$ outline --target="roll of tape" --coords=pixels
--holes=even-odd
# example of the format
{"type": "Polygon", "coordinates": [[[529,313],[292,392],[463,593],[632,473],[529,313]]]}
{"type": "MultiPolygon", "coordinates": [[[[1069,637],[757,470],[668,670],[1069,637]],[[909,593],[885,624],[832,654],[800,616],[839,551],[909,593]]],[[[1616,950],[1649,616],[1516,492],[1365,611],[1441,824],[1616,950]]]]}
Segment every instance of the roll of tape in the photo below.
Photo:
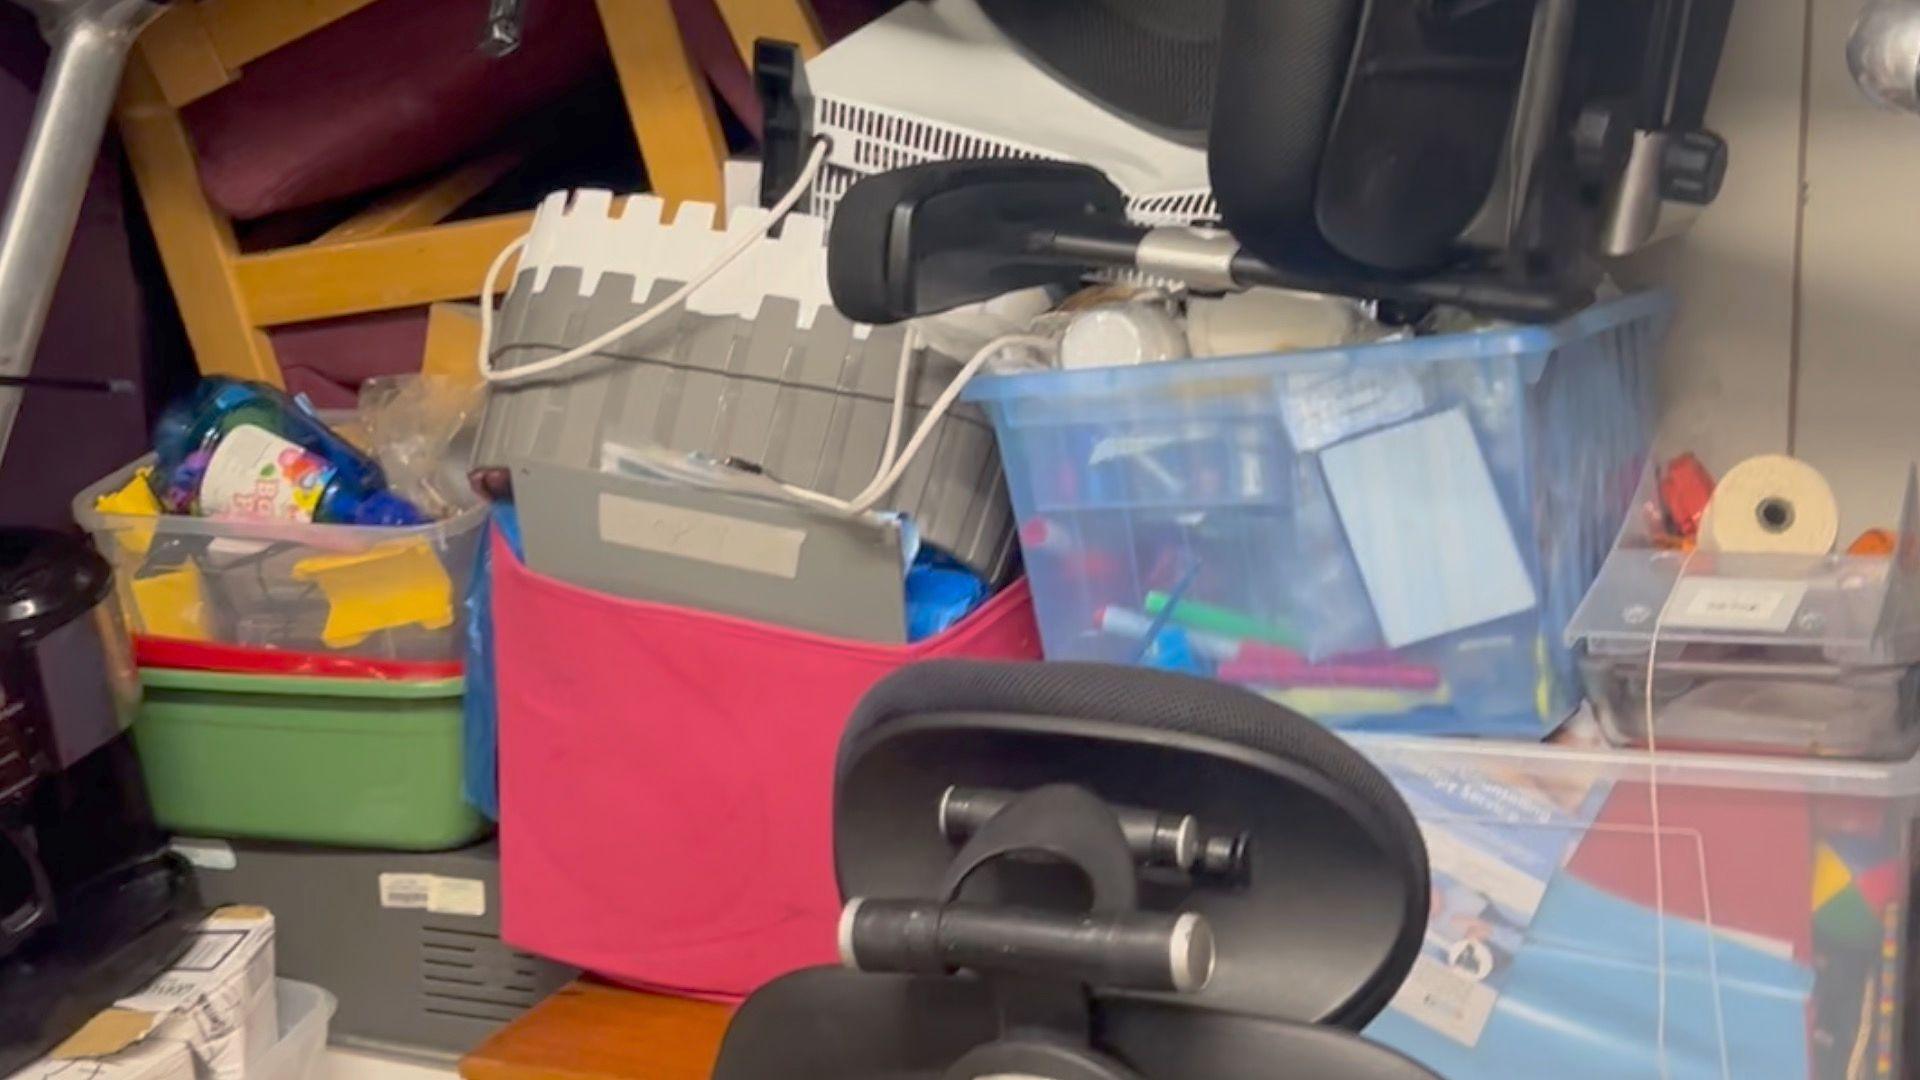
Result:
{"type": "Polygon", "coordinates": [[[1831,552],[1838,537],[1839,519],[1837,504],[1829,484],[1815,468],[1785,455],[1763,455],[1739,463],[1718,482],[1700,528],[1702,547],[1732,553],[1825,554],[1831,552]]]}

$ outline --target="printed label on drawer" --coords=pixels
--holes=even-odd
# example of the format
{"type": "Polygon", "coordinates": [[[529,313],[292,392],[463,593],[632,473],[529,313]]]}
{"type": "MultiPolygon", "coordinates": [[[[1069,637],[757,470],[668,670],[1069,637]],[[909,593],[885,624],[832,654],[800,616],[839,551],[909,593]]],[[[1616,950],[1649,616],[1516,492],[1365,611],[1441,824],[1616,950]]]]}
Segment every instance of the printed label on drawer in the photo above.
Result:
{"type": "Polygon", "coordinates": [[[807,535],[805,530],[781,527],[644,500],[604,493],[599,496],[599,534],[602,541],[643,550],[791,580],[797,577],[800,555],[807,535]]]}
{"type": "Polygon", "coordinates": [[[1782,632],[1789,629],[1807,591],[1807,583],[1750,579],[1704,578],[1684,578],[1676,584],[1665,615],[1665,623],[1670,627],[1738,631],[1782,632]]]}
{"type": "Polygon", "coordinates": [[[1460,959],[1452,968],[1425,956],[1416,959],[1411,971],[1392,1001],[1393,1007],[1445,1036],[1468,1047],[1476,1045],[1498,999],[1498,993],[1476,977],[1470,948],[1462,951],[1460,959]]]}
{"type": "Polygon", "coordinates": [[[380,902],[383,908],[424,910],[434,914],[475,917],[486,914],[486,884],[479,879],[457,878],[421,873],[381,873],[379,877],[380,902]]]}

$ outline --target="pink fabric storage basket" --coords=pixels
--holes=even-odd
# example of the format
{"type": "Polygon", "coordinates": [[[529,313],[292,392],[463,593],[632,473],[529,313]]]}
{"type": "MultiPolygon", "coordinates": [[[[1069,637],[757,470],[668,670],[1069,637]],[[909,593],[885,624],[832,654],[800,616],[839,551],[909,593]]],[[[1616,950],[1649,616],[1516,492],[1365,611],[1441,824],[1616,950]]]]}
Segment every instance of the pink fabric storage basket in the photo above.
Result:
{"type": "Polygon", "coordinates": [[[936,657],[1031,659],[1041,655],[1026,582],[1017,582],[948,633],[913,646],[889,647],[829,638],[696,611],[614,598],[558,582],[530,571],[496,541],[491,562],[499,713],[503,937],[513,945],[629,983],[699,996],[738,998],[784,972],[836,960],[834,934],[839,904],[831,851],[831,784],[839,737],[856,701],[880,678],[909,662],[936,657]]]}

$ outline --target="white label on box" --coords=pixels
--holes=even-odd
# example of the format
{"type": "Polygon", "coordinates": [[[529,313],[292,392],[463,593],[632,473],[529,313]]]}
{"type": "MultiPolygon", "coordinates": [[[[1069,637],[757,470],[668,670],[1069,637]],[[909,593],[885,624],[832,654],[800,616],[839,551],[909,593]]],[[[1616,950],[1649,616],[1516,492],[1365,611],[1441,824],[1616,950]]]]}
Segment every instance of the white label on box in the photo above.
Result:
{"type": "Polygon", "coordinates": [[[171,850],[197,869],[222,871],[233,870],[237,865],[237,859],[231,845],[222,840],[177,838],[170,843],[171,850]]]}
{"type": "Polygon", "coordinates": [[[381,907],[392,909],[428,909],[430,902],[434,875],[419,873],[388,873],[380,873],[378,880],[381,907]]]}
{"type": "Polygon", "coordinates": [[[1489,1019],[1499,994],[1466,970],[1456,971],[1427,957],[1417,958],[1410,973],[1393,1000],[1394,1007],[1428,1027],[1465,1046],[1475,1046],[1489,1019]]]}
{"type": "Polygon", "coordinates": [[[379,877],[380,901],[383,908],[424,910],[434,914],[474,917],[484,916],[487,908],[485,882],[478,879],[447,877],[423,873],[382,873],[379,877]]]}
{"type": "Polygon", "coordinates": [[[1674,627],[1737,631],[1783,632],[1790,627],[1807,591],[1806,582],[1696,577],[1682,579],[1675,586],[1665,616],[1666,625],[1674,627]]]}
{"type": "Polygon", "coordinates": [[[483,916],[486,912],[486,894],[485,883],[478,879],[459,878],[434,876],[429,893],[428,910],[435,914],[475,917],[483,916]]]}
{"type": "Polygon", "coordinates": [[[807,535],[804,530],[782,527],[603,492],[599,498],[599,534],[602,541],[648,551],[791,580],[797,577],[800,554],[807,535]]]}

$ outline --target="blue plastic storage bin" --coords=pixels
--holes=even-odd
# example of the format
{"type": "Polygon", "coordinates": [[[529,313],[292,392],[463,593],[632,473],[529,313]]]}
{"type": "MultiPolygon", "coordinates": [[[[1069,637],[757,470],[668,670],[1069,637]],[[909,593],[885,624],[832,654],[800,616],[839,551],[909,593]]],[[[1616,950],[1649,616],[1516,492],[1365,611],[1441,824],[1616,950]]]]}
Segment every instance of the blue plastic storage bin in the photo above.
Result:
{"type": "Polygon", "coordinates": [[[1505,329],[1311,352],[979,378],[968,391],[995,423],[1048,658],[1136,663],[1205,673],[1251,686],[1331,725],[1361,729],[1537,738],[1559,722],[1578,700],[1578,678],[1561,633],[1615,537],[1645,461],[1653,417],[1654,360],[1670,319],[1671,299],[1651,292],[1604,303],[1554,326],[1505,329]]]}

